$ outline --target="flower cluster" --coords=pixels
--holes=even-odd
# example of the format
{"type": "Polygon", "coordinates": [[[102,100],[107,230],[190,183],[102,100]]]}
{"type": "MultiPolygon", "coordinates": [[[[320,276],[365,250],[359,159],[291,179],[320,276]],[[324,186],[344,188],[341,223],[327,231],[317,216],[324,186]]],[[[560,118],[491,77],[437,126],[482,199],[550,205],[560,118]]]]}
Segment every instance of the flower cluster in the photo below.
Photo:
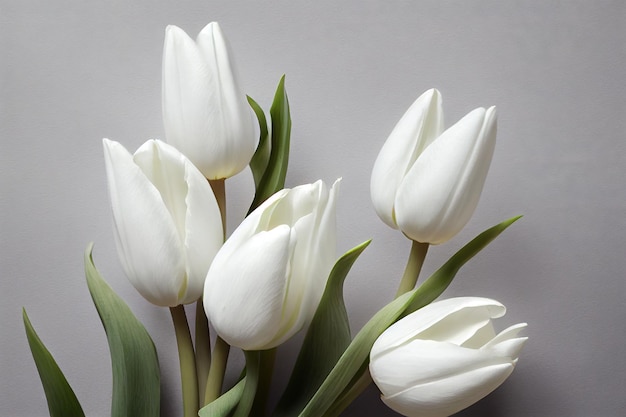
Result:
{"type": "MultiPolygon", "coordinates": [[[[274,415],[312,417],[337,414],[373,379],[388,406],[404,416],[448,416],[476,402],[499,386],[512,372],[526,338],[518,335],[526,324],[518,324],[496,334],[491,320],[504,315],[505,307],[496,301],[472,296],[434,301],[452,280],[460,267],[516,219],[509,220],[485,231],[455,255],[423,284],[415,286],[429,245],[442,244],[456,235],[467,223],[476,209],[494,151],[497,120],[495,107],[475,109],[445,130],[441,94],[435,88],[423,93],[407,110],[386,140],[374,164],[371,179],[371,201],[381,220],[406,235],[413,249],[396,298],[387,305],[352,339],[342,294],[343,279],[367,242],[339,257],[336,253],[336,210],[340,179],[330,186],[321,181],[284,189],[290,138],[289,107],[282,79],[267,121],[262,109],[242,92],[235,73],[233,55],[217,22],[208,24],[194,41],[180,27],[167,27],[163,55],[162,103],[165,141],[149,140],[132,155],[118,141],[103,140],[105,165],[120,263],[134,288],[151,303],[171,308],[179,348],[185,417],[264,415],[264,396],[267,392],[276,348],[303,329],[308,329],[294,372],[274,415]],[[225,180],[250,166],[255,179],[256,193],[250,212],[225,240],[225,180]],[[223,379],[230,346],[246,353],[246,375],[237,385],[224,392],[223,379]],[[196,343],[192,342],[183,305],[197,302],[196,343]],[[211,353],[209,329],[216,331],[217,339],[211,353]]],[[[94,300],[100,312],[105,306],[91,285],[94,300]]],[[[107,316],[100,313],[109,334],[107,316]]]]}

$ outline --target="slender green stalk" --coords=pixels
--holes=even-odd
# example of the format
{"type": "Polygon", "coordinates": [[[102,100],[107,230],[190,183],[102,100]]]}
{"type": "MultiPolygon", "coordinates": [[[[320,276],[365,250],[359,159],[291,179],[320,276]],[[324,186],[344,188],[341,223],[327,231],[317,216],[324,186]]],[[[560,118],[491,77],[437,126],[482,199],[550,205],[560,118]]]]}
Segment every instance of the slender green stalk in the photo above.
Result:
{"type": "Polygon", "coordinates": [[[261,353],[258,351],[244,351],[246,362],[246,381],[242,395],[233,417],[247,417],[249,416],[258,417],[257,415],[251,412],[259,384],[260,363],[261,353]]]}
{"type": "Polygon", "coordinates": [[[195,357],[192,340],[183,304],[175,307],[170,307],[173,322],[178,346],[181,377],[184,417],[196,417],[199,409],[198,390],[195,357]]]}
{"type": "Polygon", "coordinates": [[[257,391],[251,414],[252,416],[259,417],[265,416],[267,404],[273,373],[277,348],[274,348],[266,350],[260,351],[260,358],[259,379],[257,391]]]}
{"type": "Polygon", "coordinates": [[[226,237],[226,206],[225,183],[225,179],[219,179],[217,180],[208,180],[211,187],[216,198],[217,203],[221,213],[224,238],[226,237]]]}
{"type": "Polygon", "coordinates": [[[416,283],[429,247],[429,243],[423,243],[412,241],[412,246],[405,270],[396,294],[396,298],[405,293],[414,289],[416,283]]]}
{"type": "Polygon", "coordinates": [[[230,349],[230,345],[217,335],[216,341],[211,359],[211,364],[204,397],[204,405],[208,404],[218,398],[221,393],[228,357],[230,349]]]}
{"type": "Polygon", "coordinates": [[[202,299],[199,299],[196,304],[195,327],[195,340],[196,362],[197,378],[198,384],[199,402],[202,406],[204,403],[204,398],[211,361],[211,356],[210,335],[208,321],[205,314],[202,299]]]}

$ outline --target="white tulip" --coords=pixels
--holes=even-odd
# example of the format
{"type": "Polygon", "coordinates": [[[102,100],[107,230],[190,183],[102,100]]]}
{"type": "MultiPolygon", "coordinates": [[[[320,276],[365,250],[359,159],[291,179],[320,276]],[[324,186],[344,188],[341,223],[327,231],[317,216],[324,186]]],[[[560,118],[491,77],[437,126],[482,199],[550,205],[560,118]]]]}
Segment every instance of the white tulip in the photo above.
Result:
{"type": "Polygon", "coordinates": [[[277,346],[285,341],[310,322],[319,303],[335,259],[336,235],[335,203],[339,185],[339,180],[329,189],[322,181],[277,192],[250,214],[233,233],[216,256],[209,270],[205,284],[204,305],[207,316],[219,335],[230,344],[246,350],[262,350],[277,346]]]}
{"type": "Polygon", "coordinates": [[[208,179],[219,179],[231,177],[245,168],[249,163],[255,151],[257,139],[252,114],[245,95],[241,92],[236,77],[231,53],[218,23],[212,21],[199,34],[195,42],[181,29],[175,26],[167,26],[163,53],[162,96],[163,118],[167,142],[173,145],[187,156],[208,179]]]}
{"type": "Polygon", "coordinates": [[[115,235],[120,261],[132,285],[151,303],[162,306],[173,306],[193,302],[201,296],[207,271],[223,240],[221,217],[215,197],[207,180],[188,159],[172,146],[157,140],[151,140],[142,145],[133,156],[118,142],[103,139],[103,143],[109,191],[112,206],[115,235]]]}
{"type": "Polygon", "coordinates": [[[496,135],[496,107],[475,109],[443,132],[443,115],[440,92],[433,88],[418,98],[399,121],[383,146],[375,162],[371,179],[371,197],[376,212],[385,223],[394,228],[398,228],[411,239],[419,242],[435,244],[443,243],[457,234],[470,219],[478,203],[494,151],[496,135]]]}
{"type": "Polygon", "coordinates": [[[442,417],[451,415],[469,406],[484,397],[503,383],[513,370],[526,337],[519,337],[518,333],[526,327],[525,323],[514,325],[496,335],[492,325],[492,319],[505,315],[505,307],[496,301],[477,297],[460,297],[435,302],[407,316],[388,328],[376,341],[370,353],[370,370],[372,378],[382,393],[382,400],[392,409],[405,416],[442,417]]]}

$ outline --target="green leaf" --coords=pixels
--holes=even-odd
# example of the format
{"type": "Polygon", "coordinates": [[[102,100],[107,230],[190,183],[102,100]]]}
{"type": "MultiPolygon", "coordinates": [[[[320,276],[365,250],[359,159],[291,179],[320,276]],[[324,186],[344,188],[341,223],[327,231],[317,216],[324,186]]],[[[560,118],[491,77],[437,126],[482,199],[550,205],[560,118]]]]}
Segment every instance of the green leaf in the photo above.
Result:
{"type": "Polygon", "coordinates": [[[449,285],[457,273],[463,265],[477,254],[497,237],[512,224],[523,216],[517,216],[500,223],[486,230],[480,234],[458,251],[427,280],[419,287],[424,295],[415,297],[403,315],[406,315],[434,301],[449,285]]]}
{"type": "Polygon", "coordinates": [[[245,376],[242,380],[237,383],[234,387],[206,406],[199,411],[199,417],[227,417],[235,408],[239,402],[243,393],[246,382],[245,376]]]}
{"type": "Polygon", "coordinates": [[[271,121],[271,149],[268,164],[256,190],[255,196],[248,213],[252,212],[258,206],[269,197],[276,192],[284,188],[285,181],[288,165],[290,143],[291,121],[288,99],[284,85],[285,79],[284,74],[278,85],[270,111],[271,121]]]}
{"type": "Polygon", "coordinates": [[[78,400],[64,375],[51,354],[36,333],[28,317],[25,309],[23,309],[23,320],[29,345],[43,386],[47,401],[49,412],[51,417],[84,417],[84,413],[78,400]]]}
{"type": "Polygon", "coordinates": [[[255,100],[248,96],[247,99],[256,116],[259,123],[260,133],[259,143],[255,152],[250,162],[250,167],[254,178],[255,188],[258,188],[269,161],[271,148],[271,144],[269,140],[269,132],[266,117],[262,109],[255,100]]]}
{"type": "Polygon", "coordinates": [[[418,288],[404,294],[385,306],[374,315],[355,337],[317,392],[299,416],[304,417],[316,417],[323,416],[334,404],[352,380],[369,360],[369,353],[375,341],[382,333],[386,329],[400,317],[428,304],[437,298],[449,285],[458,271],[464,264],[492,241],[509,226],[520,217],[515,217],[499,224],[487,230],[479,235],[461,249],[447,262],[418,288]]]}
{"type": "Polygon", "coordinates": [[[343,297],[343,284],[348,273],[355,261],[372,241],[366,241],[347,252],[337,261],[329,276],[325,291],[308,330],[288,384],[275,410],[274,417],[288,417],[296,415],[301,411],[317,390],[350,343],[351,337],[348,318],[343,297]]]}
{"type": "Polygon", "coordinates": [[[94,266],[91,254],[93,245],[89,245],[85,253],[85,269],[88,287],[97,310],[107,335],[111,358],[113,379],[112,402],[111,417],[158,417],[160,413],[160,377],[157,353],[153,342],[143,325],[139,322],[125,303],[110,287],[103,279],[94,266]]]}

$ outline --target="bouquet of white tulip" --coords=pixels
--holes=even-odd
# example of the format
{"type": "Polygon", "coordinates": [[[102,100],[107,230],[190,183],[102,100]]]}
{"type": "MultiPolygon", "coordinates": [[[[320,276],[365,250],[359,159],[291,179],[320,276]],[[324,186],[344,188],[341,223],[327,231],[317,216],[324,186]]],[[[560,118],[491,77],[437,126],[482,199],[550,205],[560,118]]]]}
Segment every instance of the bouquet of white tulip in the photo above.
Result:
{"type": "MultiPolygon", "coordinates": [[[[464,227],[476,208],[492,157],[496,139],[496,109],[478,108],[444,131],[441,94],[433,89],[420,96],[399,121],[382,148],[374,166],[371,181],[371,199],[380,218],[411,240],[410,256],[395,299],[379,310],[353,338],[343,297],[343,283],[353,264],[369,244],[369,240],[336,257],[336,207],[340,180],[329,187],[321,181],[284,190],[289,154],[291,120],[283,77],[279,84],[268,116],[256,102],[242,93],[233,69],[232,56],[218,23],[209,23],[194,42],[179,27],[167,27],[163,57],[163,113],[166,141],[150,140],[132,154],[116,141],[104,139],[104,156],[119,259],[132,285],[151,303],[170,308],[179,350],[184,416],[217,417],[236,416],[321,417],[338,416],[372,381],[379,387],[384,403],[404,416],[448,416],[476,402],[498,387],[512,372],[526,338],[518,335],[527,326],[521,323],[496,334],[491,319],[504,315],[505,307],[496,301],[472,296],[436,301],[463,265],[518,218],[513,218],[491,227],[464,246],[420,285],[416,285],[429,245],[445,243],[464,227]],[[256,190],[248,215],[225,240],[225,180],[250,166],[256,190]],[[272,411],[266,403],[277,347],[302,330],[306,331],[295,365],[285,391],[272,411]],[[231,346],[245,352],[246,364],[236,385],[224,387],[224,376],[231,346]],[[191,336],[184,304],[196,303],[195,341],[191,336]],[[258,120],[260,135],[255,134],[254,117],[258,120]]],[[[160,415],[160,375],[156,350],[150,336],[123,301],[113,292],[94,267],[90,244],[84,256],[88,287],[107,335],[113,369],[112,416],[155,417],[160,415]]],[[[24,310],[26,332],[52,417],[84,416],[80,403],[54,359],[35,332],[24,310]]]]}

